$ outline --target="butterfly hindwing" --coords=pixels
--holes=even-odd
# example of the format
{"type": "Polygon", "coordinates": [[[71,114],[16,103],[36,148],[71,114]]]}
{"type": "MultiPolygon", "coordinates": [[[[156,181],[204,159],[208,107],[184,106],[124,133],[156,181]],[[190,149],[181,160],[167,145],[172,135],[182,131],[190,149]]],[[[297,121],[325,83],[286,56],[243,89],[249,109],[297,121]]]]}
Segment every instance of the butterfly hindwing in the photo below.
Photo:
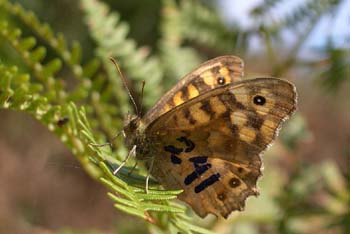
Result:
{"type": "Polygon", "coordinates": [[[146,125],[150,123],[161,115],[167,112],[173,108],[210,90],[224,85],[242,80],[243,74],[243,61],[239,58],[235,56],[221,56],[210,60],[202,64],[196,69],[187,75],[182,79],[159,100],[147,113],[144,117],[143,120],[146,125]]]}
{"type": "MultiPolygon", "coordinates": [[[[183,193],[180,194],[178,198],[188,203],[199,216],[204,217],[210,212],[218,216],[220,215],[226,218],[234,210],[242,210],[244,206],[244,202],[249,195],[257,195],[256,182],[260,174],[260,168],[253,165],[232,162],[222,159],[216,157],[216,153],[210,151],[210,147],[204,145],[211,140],[197,142],[199,134],[209,134],[204,131],[194,134],[194,132],[180,131],[182,132],[172,132],[168,137],[168,141],[164,140],[162,143],[163,150],[156,153],[162,156],[155,157],[153,168],[151,174],[158,180],[168,189],[184,189],[183,193]]],[[[257,156],[256,160],[260,160],[257,156]]]]}
{"type": "Polygon", "coordinates": [[[162,183],[168,189],[183,189],[184,191],[179,198],[189,203],[196,212],[202,217],[210,213],[226,217],[234,210],[241,210],[247,196],[257,194],[256,182],[260,174],[261,160],[259,155],[274,139],[282,122],[289,117],[296,107],[296,94],[294,86],[286,81],[273,78],[259,78],[230,84],[212,90],[198,96],[172,109],[153,121],[146,129],[146,136],[157,136],[157,146],[152,151],[155,158],[152,175],[162,183]]]}

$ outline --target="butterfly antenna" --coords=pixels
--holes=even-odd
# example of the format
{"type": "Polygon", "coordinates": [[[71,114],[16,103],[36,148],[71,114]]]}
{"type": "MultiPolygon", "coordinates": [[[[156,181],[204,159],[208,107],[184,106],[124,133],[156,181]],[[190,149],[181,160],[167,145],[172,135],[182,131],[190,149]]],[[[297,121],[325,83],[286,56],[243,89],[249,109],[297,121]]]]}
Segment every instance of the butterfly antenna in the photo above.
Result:
{"type": "Polygon", "coordinates": [[[134,98],[131,93],[129,88],[128,88],[126,80],[123,74],[122,73],[120,68],[116,60],[112,57],[110,57],[110,59],[114,64],[117,69],[122,81],[133,104],[135,111],[138,116],[140,116],[140,113],[134,98]]]}
{"type": "Polygon", "coordinates": [[[144,92],[145,83],[146,83],[144,79],[142,82],[142,85],[141,95],[140,106],[140,115],[142,115],[143,100],[144,92]]]}

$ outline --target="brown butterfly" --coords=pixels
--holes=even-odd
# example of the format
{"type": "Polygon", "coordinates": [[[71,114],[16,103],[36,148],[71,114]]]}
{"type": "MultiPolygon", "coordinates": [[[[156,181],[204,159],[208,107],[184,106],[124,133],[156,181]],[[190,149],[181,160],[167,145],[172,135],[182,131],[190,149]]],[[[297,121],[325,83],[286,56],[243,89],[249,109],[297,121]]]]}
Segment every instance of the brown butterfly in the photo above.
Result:
{"type": "Polygon", "coordinates": [[[281,123],[291,115],[296,108],[296,90],[294,85],[284,80],[273,78],[267,78],[243,79],[243,63],[240,58],[233,56],[223,56],[208,61],[187,75],[160,99],[155,106],[142,117],[138,116],[132,117],[124,129],[126,143],[130,150],[135,153],[137,159],[152,159],[149,165],[151,175],[155,178],[167,189],[182,189],[179,199],[188,203],[199,216],[203,217],[210,213],[227,218],[232,211],[244,209],[246,198],[251,195],[259,195],[255,184],[261,173],[262,164],[260,155],[274,140],[280,128],[281,123]]]}

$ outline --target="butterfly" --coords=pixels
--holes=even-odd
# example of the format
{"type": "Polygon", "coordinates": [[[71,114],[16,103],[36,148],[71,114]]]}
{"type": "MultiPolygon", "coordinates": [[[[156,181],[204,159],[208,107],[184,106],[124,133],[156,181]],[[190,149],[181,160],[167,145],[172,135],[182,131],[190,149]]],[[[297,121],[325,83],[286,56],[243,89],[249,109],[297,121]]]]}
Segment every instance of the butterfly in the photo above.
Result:
{"type": "Polygon", "coordinates": [[[205,62],[182,79],[171,89],[142,117],[138,115],[130,118],[124,129],[125,142],[129,149],[133,150],[138,160],[153,159],[149,165],[151,175],[156,179],[167,189],[183,189],[178,198],[188,203],[201,218],[210,213],[227,218],[233,210],[243,210],[246,198],[251,195],[258,195],[256,184],[261,174],[262,161],[260,155],[273,141],[277,135],[281,125],[296,109],[296,89],[294,85],[285,80],[274,78],[243,79],[243,62],[240,58],[233,56],[221,56],[205,62]]]}

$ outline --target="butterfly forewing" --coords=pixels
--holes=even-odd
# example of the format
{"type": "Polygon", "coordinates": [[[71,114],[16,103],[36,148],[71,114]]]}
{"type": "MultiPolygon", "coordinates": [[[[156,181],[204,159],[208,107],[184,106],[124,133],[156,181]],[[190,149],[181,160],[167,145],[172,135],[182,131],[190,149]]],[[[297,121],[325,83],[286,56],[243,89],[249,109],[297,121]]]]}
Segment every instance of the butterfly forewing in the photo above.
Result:
{"type": "Polygon", "coordinates": [[[196,69],[187,75],[182,79],[157,102],[152,109],[150,109],[144,117],[143,122],[147,125],[157,118],[175,107],[184,103],[189,100],[217,87],[236,82],[242,80],[243,74],[243,62],[240,58],[233,56],[221,56],[208,61],[202,64],[196,69]]]}
{"type": "Polygon", "coordinates": [[[157,147],[153,147],[154,165],[152,175],[162,183],[168,189],[183,189],[184,191],[179,198],[189,203],[196,212],[202,217],[210,213],[226,217],[234,210],[242,210],[246,196],[257,194],[256,182],[260,174],[261,160],[259,155],[274,139],[283,120],[289,117],[296,107],[296,94],[294,86],[287,81],[271,78],[259,78],[251,80],[247,80],[229,84],[208,91],[182,104],[175,107],[152,122],[147,128],[145,134],[157,140],[157,147]]]}

